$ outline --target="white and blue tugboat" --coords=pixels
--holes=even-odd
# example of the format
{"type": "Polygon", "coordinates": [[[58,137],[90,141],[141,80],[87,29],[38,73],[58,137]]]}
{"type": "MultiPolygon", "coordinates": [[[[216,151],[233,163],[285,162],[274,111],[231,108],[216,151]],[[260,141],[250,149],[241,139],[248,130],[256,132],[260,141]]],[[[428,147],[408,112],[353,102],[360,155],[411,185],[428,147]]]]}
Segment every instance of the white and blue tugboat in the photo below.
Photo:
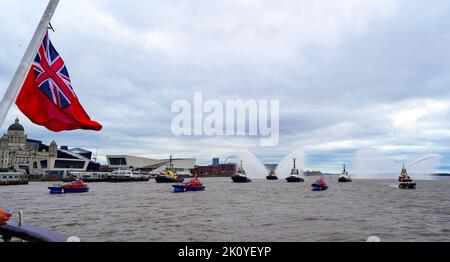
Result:
{"type": "Polygon", "coordinates": [[[338,180],[338,182],[352,182],[352,180],[348,173],[348,171],[346,171],[345,164],[343,166],[343,170],[338,180]]]}
{"type": "Polygon", "coordinates": [[[236,183],[247,183],[252,181],[251,179],[247,177],[246,173],[243,167],[243,162],[241,159],[241,163],[238,169],[237,170],[236,174],[231,177],[232,181],[236,183]]]}
{"type": "Polygon", "coordinates": [[[293,161],[293,168],[291,169],[291,173],[289,177],[286,178],[287,182],[303,182],[305,181],[303,177],[300,175],[299,171],[296,167],[296,158],[294,158],[293,161]]]}

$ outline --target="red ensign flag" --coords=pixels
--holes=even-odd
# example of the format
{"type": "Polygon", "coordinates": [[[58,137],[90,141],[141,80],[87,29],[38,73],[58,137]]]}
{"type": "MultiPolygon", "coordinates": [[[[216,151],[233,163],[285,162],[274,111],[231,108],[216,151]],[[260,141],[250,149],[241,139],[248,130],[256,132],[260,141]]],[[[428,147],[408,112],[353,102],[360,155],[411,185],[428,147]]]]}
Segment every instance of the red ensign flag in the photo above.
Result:
{"type": "Polygon", "coordinates": [[[47,33],[43,40],[38,52],[17,98],[16,103],[19,109],[34,123],[45,127],[52,131],[58,132],[65,130],[83,129],[100,131],[102,127],[99,123],[92,121],[83,108],[73,90],[67,69],[62,59],[52,44],[47,33]]]}

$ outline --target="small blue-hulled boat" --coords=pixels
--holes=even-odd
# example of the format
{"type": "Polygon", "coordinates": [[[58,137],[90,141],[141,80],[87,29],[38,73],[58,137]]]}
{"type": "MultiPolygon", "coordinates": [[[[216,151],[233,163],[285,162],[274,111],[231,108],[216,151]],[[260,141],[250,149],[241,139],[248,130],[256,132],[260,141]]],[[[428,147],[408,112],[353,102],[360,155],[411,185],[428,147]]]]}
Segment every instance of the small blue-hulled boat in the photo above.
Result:
{"type": "Polygon", "coordinates": [[[206,189],[197,177],[192,179],[190,179],[192,180],[188,183],[172,185],[174,193],[192,191],[203,191],[206,189]]]}
{"type": "Polygon", "coordinates": [[[313,192],[314,191],[323,191],[328,189],[328,186],[325,181],[324,178],[320,178],[318,179],[312,184],[311,184],[313,192]]]}
{"type": "Polygon", "coordinates": [[[89,190],[88,186],[83,181],[79,180],[75,180],[75,181],[65,185],[56,184],[50,187],[47,188],[50,189],[50,194],[54,194],[71,193],[81,193],[88,192],[89,190]]]}
{"type": "Polygon", "coordinates": [[[190,187],[183,185],[172,185],[173,189],[174,192],[176,193],[180,192],[195,191],[203,191],[205,190],[205,186],[191,187],[190,187]]]}
{"type": "Polygon", "coordinates": [[[328,186],[326,185],[320,185],[312,184],[312,190],[315,191],[323,191],[328,189],[328,186]]]}

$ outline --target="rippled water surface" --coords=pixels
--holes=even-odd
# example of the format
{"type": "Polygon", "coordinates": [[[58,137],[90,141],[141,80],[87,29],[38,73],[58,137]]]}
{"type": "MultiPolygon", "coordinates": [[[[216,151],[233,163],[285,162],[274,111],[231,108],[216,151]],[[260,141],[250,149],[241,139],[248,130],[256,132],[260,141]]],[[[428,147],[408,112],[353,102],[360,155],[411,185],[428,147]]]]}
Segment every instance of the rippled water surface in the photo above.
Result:
{"type": "MultiPolygon", "coordinates": [[[[206,192],[171,193],[171,184],[157,184],[153,181],[134,183],[89,183],[90,192],[81,194],[49,195],[47,187],[53,183],[33,182],[28,185],[0,187],[0,207],[24,211],[26,224],[47,228],[68,235],[77,235],[84,241],[366,241],[367,237],[374,235],[379,237],[383,241],[450,241],[450,178],[443,178],[433,181],[417,181],[417,190],[399,190],[395,180],[355,180],[349,184],[337,183],[337,178],[326,179],[330,186],[329,191],[315,192],[310,190],[310,181],[303,183],[287,183],[283,181],[268,181],[262,180],[244,184],[232,183],[229,178],[211,178],[202,180],[206,187],[206,192]]],[[[18,219],[15,214],[13,220],[18,219]]]]}

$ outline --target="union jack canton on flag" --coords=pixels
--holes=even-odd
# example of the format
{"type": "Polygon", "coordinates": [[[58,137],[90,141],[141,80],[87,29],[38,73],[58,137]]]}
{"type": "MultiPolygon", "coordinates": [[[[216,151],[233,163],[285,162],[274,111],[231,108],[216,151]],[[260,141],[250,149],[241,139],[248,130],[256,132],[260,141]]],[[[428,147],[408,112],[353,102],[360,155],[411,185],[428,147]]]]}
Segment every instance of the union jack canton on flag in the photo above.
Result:
{"type": "Polygon", "coordinates": [[[73,98],[76,96],[72,88],[68,71],[63,60],[54,47],[49,38],[47,33],[41,45],[33,63],[32,67],[35,74],[36,82],[38,86],[52,102],[60,108],[64,108],[70,105],[73,98]]]}

